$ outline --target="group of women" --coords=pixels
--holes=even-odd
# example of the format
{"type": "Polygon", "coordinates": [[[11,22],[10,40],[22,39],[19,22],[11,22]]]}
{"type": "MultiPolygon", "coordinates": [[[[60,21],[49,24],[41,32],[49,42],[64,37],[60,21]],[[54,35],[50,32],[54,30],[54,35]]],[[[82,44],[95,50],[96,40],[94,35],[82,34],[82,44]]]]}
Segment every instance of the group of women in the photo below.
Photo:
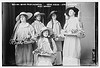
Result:
{"type": "Polygon", "coordinates": [[[34,13],[34,17],[33,14],[29,12],[21,12],[16,18],[17,23],[16,24],[13,31],[14,31],[13,34],[11,41],[11,43],[15,45],[15,51],[16,65],[25,66],[46,66],[63,65],[63,66],[70,65],[80,65],[80,55],[81,50],[80,41],[81,38],[85,37],[82,23],[79,20],[79,15],[78,17],[79,10],[75,7],[68,7],[65,14],[65,24],[62,30],[61,24],[57,19],[57,11],[51,11],[51,14],[50,12],[49,17],[51,17],[51,19],[47,24],[47,26],[44,25],[41,21],[41,16],[46,14],[38,12],[36,12],[34,13]],[[29,24],[27,21],[33,16],[35,20],[32,24],[29,24]],[[62,47],[62,41],[64,41],[64,45],[62,47]],[[35,50],[34,48],[35,46],[35,50]]]}

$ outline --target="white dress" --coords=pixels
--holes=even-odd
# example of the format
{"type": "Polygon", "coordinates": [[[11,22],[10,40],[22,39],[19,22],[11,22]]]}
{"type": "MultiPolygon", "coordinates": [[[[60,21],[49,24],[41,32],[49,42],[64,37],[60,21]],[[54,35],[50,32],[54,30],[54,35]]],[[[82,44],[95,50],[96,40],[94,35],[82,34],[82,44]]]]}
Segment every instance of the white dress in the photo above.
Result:
{"type": "MultiPolygon", "coordinates": [[[[80,65],[80,55],[81,49],[80,42],[80,38],[76,36],[67,36],[69,35],[65,36],[64,44],[63,51],[63,65],[66,66],[70,66],[71,65],[76,66],[80,65]]],[[[71,30],[74,29],[75,30],[79,30],[77,31],[82,30],[81,25],[80,27],[80,23],[78,19],[79,18],[74,17],[74,18],[69,19],[66,24],[66,27],[64,28],[66,31],[66,33],[71,34],[72,34],[71,30]]]]}
{"type": "MultiPolygon", "coordinates": [[[[52,53],[56,53],[57,50],[56,45],[53,39],[52,38],[53,50],[51,49],[50,44],[47,38],[41,38],[40,40],[39,38],[38,44],[38,48],[37,49],[41,50],[40,54],[46,54],[47,53],[51,54],[52,53]],[[44,52],[45,53],[43,53],[43,52],[44,52]]],[[[52,62],[53,62],[55,56],[38,56],[37,63],[36,61],[36,66],[52,66],[52,62]]]]}
{"type": "MultiPolygon", "coordinates": [[[[21,44],[15,45],[15,55],[16,65],[25,65],[32,66],[33,61],[33,57],[32,53],[33,49],[32,48],[32,44],[31,43],[29,44],[21,44]]],[[[20,23],[17,28],[14,35],[13,39],[15,40],[22,41],[23,40],[24,42],[27,38],[31,39],[34,34],[34,30],[32,26],[28,23],[20,23]]]]}

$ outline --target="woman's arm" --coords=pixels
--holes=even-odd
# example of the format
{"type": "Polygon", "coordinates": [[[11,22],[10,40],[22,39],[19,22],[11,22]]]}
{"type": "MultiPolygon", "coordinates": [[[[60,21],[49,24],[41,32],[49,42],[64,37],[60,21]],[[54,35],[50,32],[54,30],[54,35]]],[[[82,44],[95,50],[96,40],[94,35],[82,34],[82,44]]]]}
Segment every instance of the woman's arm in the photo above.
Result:
{"type": "Polygon", "coordinates": [[[67,13],[63,14],[65,15],[65,24],[63,28],[64,29],[66,29],[68,22],[69,17],[65,14],[67,13]]]}
{"type": "Polygon", "coordinates": [[[17,32],[20,26],[20,20],[16,22],[13,32],[14,32],[13,40],[15,40],[17,36],[17,32]]]}
{"type": "Polygon", "coordinates": [[[30,33],[32,37],[30,38],[34,39],[35,31],[35,30],[30,24],[30,33]]]}
{"type": "Polygon", "coordinates": [[[81,12],[79,10],[78,15],[78,19],[81,23],[81,12]]]}
{"type": "Polygon", "coordinates": [[[52,28],[52,22],[50,20],[47,25],[48,28],[52,28]]]}
{"type": "Polygon", "coordinates": [[[10,41],[12,45],[15,41],[17,37],[17,32],[19,28],[20,22],[21,21],[18,21],[15,26],[13,30],[13,32],[12,36],[10,40],[10,41]]]}
{"type": "Polygon", "coordinates": [[[77,37],[82,38],[84,38],[86,36],[83,28],[83,23],[79,21],[77,25],[78,31],[77,37]]]}

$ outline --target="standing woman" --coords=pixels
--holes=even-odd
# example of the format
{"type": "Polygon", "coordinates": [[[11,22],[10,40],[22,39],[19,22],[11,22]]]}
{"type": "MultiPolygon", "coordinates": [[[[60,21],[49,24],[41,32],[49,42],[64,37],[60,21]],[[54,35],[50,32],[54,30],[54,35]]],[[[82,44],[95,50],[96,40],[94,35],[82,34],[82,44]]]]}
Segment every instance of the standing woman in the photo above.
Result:
{"type": "MultiPolygon", "coordinates": [[[[35,31],[34,35],[35,33],[34,37],[36,41],[37,42],[39,38],[38,37],[40,33],[40,30],[45,26],[41,21],[41,16],[45,14],[44,13],[36,12],[34,14],[35,21],[31,24],[35,31]]],[[[36,65],[37,59],[37,54],[34,54],[34,65],[36,65]]],[[[37,46],[37,44],[35,44],[34,48],[38,47],[37,46]]]]}
{"type": "Polygon", "coordinates": [[[14,28],[14,32],[13,36],[11,40],[11,42],[15,44],[15,53],[16,65],[18,65],[25,66],[23,65],[27,66],[31,66],[33,61],[32,50],[32,46],[31,42],[34,34],[34,30],[33,27],[26,21],[32,17],[32,13],[21,12],[16,18],[17,23],[16,24],[14,28]]]}
{"type": "Polygon", "coordinates": [[[60,22],[56,19],[57,17],[56,13],[58,12],[56,11],[51,11],[50,16],[51,16],[51,20],[48,22],[47,27],[48,27],[52,29],[53,29],[53,30],[55,37],[54,39],[57,47],[57,55],[55,60],[54,65],[62,65],[62,53],[61,55],[62,51],[62,39],[61,41],[59,36],[61,33],[61,28],[62,30],[60,22]]]}
{"type": "Polygon", "coordinates": [[[80,22],[78,17],[76,16],[78,16],[78,12],[79,10],[75,7],[69,7],[71,8],[67,8],[65,16],[66,20],[64,27],[64,33],[65,37],[63,51],[63,65],[65,66],[66,65],[71,66],[69,65],[74,65],[79,66],[80,64],[80,58],[81,52],[80,54],[81,50],[80,39],[84,37],[85,36],[84,33],[81,22],[80,22]]]}
{"type": "Polygon", "coordinates": [[[34,14],[35,21],[31,24],[35,30],[35,34],[37,37],[40,32],[41,28],[43,28],[45,26],[41,21],[41,16],[45,14],[44,13],[36,12],[34,14]]]}

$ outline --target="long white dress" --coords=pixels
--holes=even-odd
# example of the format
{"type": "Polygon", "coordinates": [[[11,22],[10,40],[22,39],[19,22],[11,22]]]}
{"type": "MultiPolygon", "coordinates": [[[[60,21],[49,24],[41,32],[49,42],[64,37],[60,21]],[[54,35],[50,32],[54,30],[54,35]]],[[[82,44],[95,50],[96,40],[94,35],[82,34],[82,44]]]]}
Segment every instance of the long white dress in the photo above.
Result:
{"type": "MultiPolygon", "coordinates": [[[[15,55],[16,65],[23,65],[32,66],[33,61],[33,57],[32,53],[33,49],[32,48],[32,44],[31,43],[29,44],[21,44],[15,45],[15,55]]],[[[31,39],[34,34],[34,30],[32,26],[28,23],[20,23],[15,32],[13,39],[19,41],[23,41],[21,40],[25,41],[27,38],[31,39]]]]}
{"type": "MultiPolygon", "coordinates": [[[[56,45],[53,39],[51,39],[53,47],[53,50],[51,49],[50,44],[48,38],[40,38],[38,42],[38,48],[36,49],[41,50],[40,53],[41,54],[49,54],[56,53],[57,50],[56,45]]],[[[36,66],[52,66],[52,63],[55,57],[55,55],[49,56],[44,56],[40,55],[42,56],[38,55],[37,59],[38,57],[36,64],[36,66]]]]}
{"type": "MultiPolygon", "coordinates": [[[[69,36],[65,36],[64,44],[63,51],[63,65],[66,66],[72,66],[70,65],[75,66],[76,66],[80,65],[80,57],[81,53],[79,52],[81,52],[80,39],[79,37],[75,36],[67,35],[69,36]]],[[[66,30],[66,33],[71,34],[72,34],[71,30],[74,30],[72,29],[77,30],[79,31],[82,30],[81,25],[80,27],[80,23],[77,17],[73,17],[75,18],[72,18],[68,20],[64,29],[66,30]]]]}

